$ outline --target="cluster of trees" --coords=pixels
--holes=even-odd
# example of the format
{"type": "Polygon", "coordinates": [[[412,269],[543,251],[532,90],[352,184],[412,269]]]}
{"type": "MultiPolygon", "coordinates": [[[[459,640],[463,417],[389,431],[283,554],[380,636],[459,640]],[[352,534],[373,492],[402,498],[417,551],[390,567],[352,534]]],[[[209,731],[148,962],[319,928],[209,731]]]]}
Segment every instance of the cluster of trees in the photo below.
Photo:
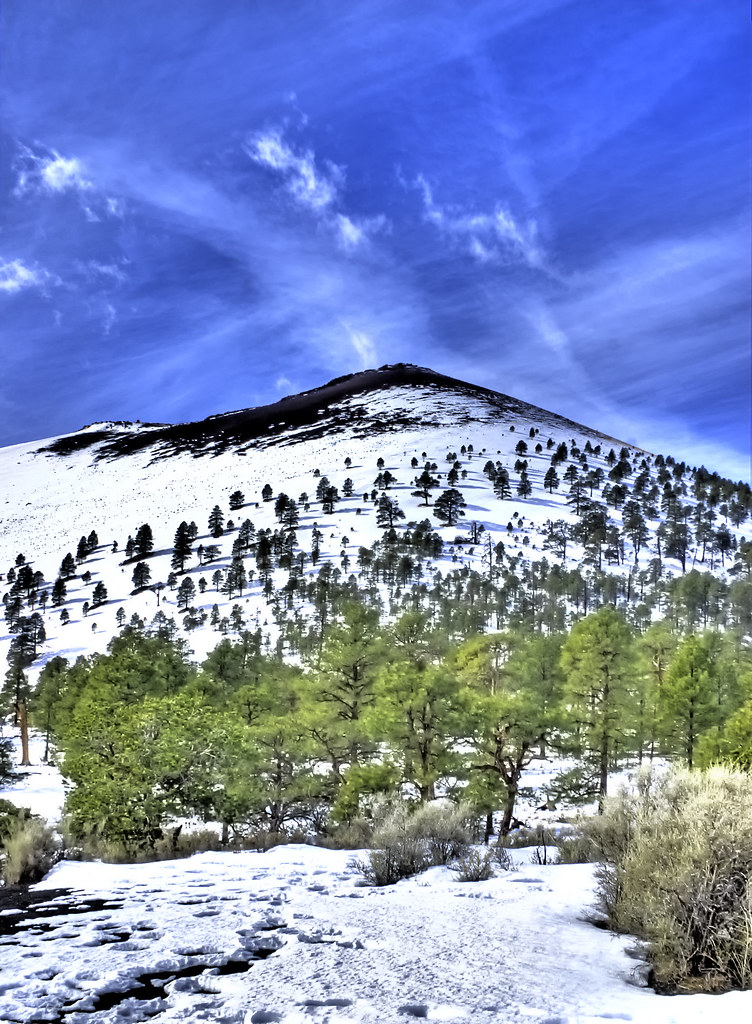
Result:
{"type": "Polygon", "coordinates": [[[482,813],[501,812],[501,830],[510,829],[526,767],[552,748],[577,759],[578,773],[561,780],[561,791],[605,795],[608,773],[626,757],[647,759],[659,754],[681,757],[691,766],[721,758],[752,763],[752,663],[734,632],[680,635],[663,622],[639,635],[613,607],[605,606],[578,621],[570,631],[543,633],[521,628],[470,635],[456,642],[420,611],[409,611],[385,624],[376,609],[351,601],[322,629],[321,642],[295,666],[265,651],[260,630],[222,640],[201,666],[190,664],[183,641],[127,626],[110,644],[108,654],[79,659],[72,665],[56,657],[42,671],[31,705],[32,717],[63,753],[62,769],[73,785],[66,805],[76,834],[121,844],[131,853],[156,842],[171,815],[194,814],[224,823],[226,835],[250,827],[280,831],[297,822],[324,829],[359,816],[373,793],[410,789],[417,800],[431,800],[438,790],[459,791],[482,813]]]}

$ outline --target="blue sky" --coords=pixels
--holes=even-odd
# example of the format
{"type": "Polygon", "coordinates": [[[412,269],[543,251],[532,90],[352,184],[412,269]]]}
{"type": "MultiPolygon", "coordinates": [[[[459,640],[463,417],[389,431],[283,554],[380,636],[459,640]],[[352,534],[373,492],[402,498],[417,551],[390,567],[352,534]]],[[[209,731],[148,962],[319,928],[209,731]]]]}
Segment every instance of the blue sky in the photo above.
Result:
{"type": "Polygon", "coordinates": [[[345,373],[390,362],[412,361],[528,400],[630,441],[748,480],[750,471],[750,33],[748,13],[736,0],[460,0],[410,4],[400,0],[108,0],[3,0],[0,28],[0,349],[0,445],[51,436],[99,419],[186,420],[275,400],[345,373]]]}

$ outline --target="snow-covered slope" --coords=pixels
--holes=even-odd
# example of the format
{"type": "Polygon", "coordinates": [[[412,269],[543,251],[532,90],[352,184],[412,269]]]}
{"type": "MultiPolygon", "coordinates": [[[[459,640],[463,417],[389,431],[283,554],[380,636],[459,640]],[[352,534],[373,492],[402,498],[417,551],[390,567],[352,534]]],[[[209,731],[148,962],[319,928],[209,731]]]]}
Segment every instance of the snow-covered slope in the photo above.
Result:
{"type": "MultiPolygon", "coordinates": [[[[441,489],[447,487],[448,453],[454,453],[464,475],[457,485],[467,501],[465,525],[473,521],[484,527],[484,544],[502,539],[510,556],[518,552],[525,558],[541,558],[540,528],[546,520],[574,518],[567,504],[568,484],[549,494],[542,480],[551,463],[551,444],[593,448],[587,465],[608,472],[607,453],[624,447],[619,441],[509,397],[414,367],[396,366],[354,375],[267,407],[216,416],[197,423],[172,426],[116,423],[96,424],[61,438],[0,449],[0,572],[4,577],[20,553],[45,578],[47,591],[56,578],[63,556],[94,529],[100,544],[68,583],[68,625],[60,624],[60,609],[47,605],[44,616],[47,636],[37,667],[55,653],[67,656],[103,649],[116,627],[116,610],[152,619],[158,598],[150,589],[133,595],[132,563],[124,563],[124,543],[146,522],[152,527],[156,546],[148,560],[152,584],[167,581],[174,535],[181,520],[198,524],[197,544],[218,544],[220,559],[210,567],[200,565],[194,555],[185,568],[194,581],[207,580],[208,589],[193,602],[200,613],[218,603],[224,616],[238,599],[229,602],[211,586],[212,573],[228,567],[238,525],[248,517],[256,529],[277,527],[272,502],[262,502],[261,489],[269,483],[275,496],[283,491],[296,500],[305,491],[310,497],[310,510],[301,513],[297,544],[307,552],[314,523],[323,532],[322,555],[338,564],[344,550],[357,574],[357,549],[380,537],[372,496],[379,458],[396,479],[387,493],[398,501],[408,523],[430,518],[433,510],[413,495],[415,477],[429,460],[437,464],[441,489]],[[315,497],[318,471],[342,491],[346,478],[352,479],[353,493],[327,515],[315,497]],[[509,468],[512,487],[510,499],[498,499],[482,469],[489,459],[509,468]],[[516,448],[523,441],[533,494],[523,501],[516,495],[516,448]],[[209,534],[206,519],[216,504],[237,529],[214,541],[209,534]],[[107,586],[107,603],[83,616],[97,581],[107,586]],[[234,512],[228,510],[229,495],[242,490],[245,506],[234,512]],[[80,579],[84,571],[92,573],[88,584],[80,579]]],[[[448,546],[436,567],[483,566],[480,546],[451,547],[460,529],[431,520],[448,546]]],[[[267,604],[256,580],[239,600],[249,629],[269,621],[267,604]]],[[[190,644],[199,658],[220,639],[208,625],[191,633],[190,644]]],[[[169,615],[177,614],[175,592],[167,589],[161,598],[169,615]]],[[[0,624],[0,657],[4,660],[10,635],[0,624]]],[[[649,454],[628,448],[635,467],[649,454]]],[[[640,558],[652,557],[647,546],[640,558]]]]}
{"type": "Polygon", "coordinates": [[[661,997],[645,986],[645,966],[629,939],[596,928],[586,920],[592,899],[592,869],[590,865],[533,866],[528,851],[515,851],[520,870],[480,883],[460,883],[448,868],[437,868],[387,889],[362,888],[351,853],[288,845],[263,853],[204,853],[183,861],[141,865],[60,863],[33,893],[43,900],[23,915],[6,912],[0,919],[0,1020],[80,1022],[205,1020],[233,1024],[389,1024],[419,1019],[456,1024],[597,1024],[610,1019],[646,1024],[697,1024],[722,1018],[730,1024],[749,1020],[752,993],[661,997]]]}

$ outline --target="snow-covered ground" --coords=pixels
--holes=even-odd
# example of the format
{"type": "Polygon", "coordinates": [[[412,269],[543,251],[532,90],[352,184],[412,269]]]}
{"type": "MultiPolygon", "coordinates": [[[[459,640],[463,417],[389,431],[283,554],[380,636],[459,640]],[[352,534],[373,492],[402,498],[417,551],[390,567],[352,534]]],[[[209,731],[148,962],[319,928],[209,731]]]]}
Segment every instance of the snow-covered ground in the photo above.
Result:
{"type": "MultiPolygon", "coordinates": [[[[0,1022],[54,1021],[74,1024],[131,1021],[214,1021],[226,1024],[385,1024],[415,1019],[478,1024],[593,1024],[610,1019],[652,1024],[697,1024],[721,1017],[726,1024],[744,1024],[752,1019],[752,992],[719,996],[658,996],[646,986],[646,967],[632,938],[615,935],[591,924],[594,879],[590,865],[533,865],[529,849],[512,850],[517,869],[485,882],[461,883],[450,869],[436,868],[386,889],[365,886],[353,861],[367,854],[290,844],[265,852],[203,853],[185,860],[133,865],[62,861],[31,892],[37,903],[26,911],[0,910],[0,1022]]],[[[55,769],[38,766],[41,743],[32,739],[33,766],[21,781],[0,793],[55,820],[61,808],[62,787],[55,769]]]]}
{"type": "Polygon", "coordinates": [[[29,740],[31,766],[20,767],[20,735],[17,731],[5,724],[0,735],[11,739],[13,746],[13,759],[16,767],[13,781],[0,788],[0,799],[7,800],[19,807],[23,807],[53,824],[57,824],[61,816],[65,795],[62,775],[53,763],[45,764],[43,760],[45,745],[43,737],[31,730],[29,740]]]}
{"type": "MultiPolygon", "coordinates": [[[[309,552],[314,524],[321,530],[321,561],[340,566],[342,550],[351,562],[343,577],[358,572],[357,551],[382,537],[371,496],[380,458],[397,481],[387,491],[405,513],[405,523],[429,519],[446,544],[442,557],[424,567],[428,578],[434,569],[446,573],[466,565],[486,573],[487,541],[504,543],[507,558],[519,555],[523,562],[553,556],[542,548],[541,530],[546,520],[574,521],[566,483],[550,494],[542,483],[552,457],[547,441],[601,445],[601,455],[588,455],[589,467],[608,471],[607,452],[618,443],[594,431],[565,429],[553,414],[501,416],[482,399],[419,387],[393,387],[362,398],[349,398],[322,408],[322,424],[343,415],[355,424],[351,429],[296,441],[299,431],[279,425],[269,438],[197,458],[187,451],[160,458],[152,448],[110,461],[96,461],[95,450],[86,449],[62,456],[40,453],[52,440],[0,449],[0,572],[4,577],[20,552],[44,578],[49,592],[66,552],[75,553],[79,538],[96,530],[100,545],[77,569],[77,576],[68,581],[65,609],[71,620],[63,626],[60,609],[48,604],[43,615],[47,638],[29,674],[32,684],[42,666],[56,654],[73,661],[80,655],[103,651],[118,628],[115,615],[122,606],[129,621],[134,612],[148,624],[159,609],[154,590],[133,591],[133,562],[125,563],[124,544],[146,522],[153,528],[155,549],[147,559],[152,585],[168,580],[174,535],[180,521],[196,522],[199,534],[185,572],[196,584],[205,579],[206,593],[196,592],[192,605],[208,615],[216,602],[222,617],[239,604],[247,629],[259,628],[272,645],[276,638],[275,622],[257,577],[251,581],[242,596],[226,597],[211,582],[216,569],[227,570],[238,526],[249,518],[257,530],[278,527],[272,502],[261,501],[261,489],[269,482],[275,495],[284,492],[297,501],[304,491],[311,497],[309,512],[300,507],[299,549],[309,552]],[[433,501],[446,485],[447,452],[456,452],[466,476],[457,483],[467,502],[466,519],[457,527],[443,527],[433,516],[433,501]],[[315,496],[319,470],[343,493],[344,480],[353,480],[353,495],[340,501],[333,514],[325,514],[315,496]],[[431,459],[443,478],[428,508],[413,494],[415,477],[431,459]],[[499,500],[482,469],[488,460],[503,462],[511,471],[512,497],[499,500]],[[516,496],[515,448],[521,440],[529,446],[525,456],[534,493],[527,501],[516,496]],[[236,527],[219,538],[210,537],[206,519],[216,503],[236,527]],[[454,545],[472,521],[483,527],[482,543],[454,545]],[[198,563],[197,545],[217,545],[221,554],[211,565],[198,563]],[[107,586],[108,602],[84,613],[84,603],[93,603],[93,588],[100,582],[107,586]],[[238,488],[245,495],[245,506],[234,512],[228,510],[228,497],[238,488]],[[385,424],[405,421],[407,426],[380,433],[385,424]],[[462,445],[474,450],[462,455],[462,445]]],[[[198,662],[220,641],[222,635],[208,624],[184,635],[198,662]]],[[[182,625],[175,591],[166,587],[159,608],[182,625]]],[[[0,659],[4,662],[12,636],[0,619],[0,659]]],[[[583,551],[571,541],[566,566],[576,565],[583,551]]],[[[647,544],[640,553],[639,566],[644,568],[654,554],[647,544]]],[[[627,574],[633,557],[627,543],[627,563],[610,571],[627,574]]],[[[278,569],[274,585],[281,588],[288,575],[278,569]]],[[[645,454],[631,447],[635,469],[645,454]]],[[[612,520],[619,525],[622,512],[611,509],[612,520]]],[[[253,558],[245,558],[247,571],[256,570],[253,558]]],[[[319,570],[307,562],[306,579],[319,570]]],[[[681,571],[668,560],[667,571],[681,571]]]]}
{"type": "MultiPolygon", "coordinates": [[[[418,1018],[447,1022],[559,1024],[592,1024],[605,1020],[629,1020],[646,1024],[691,1024],[718,1019],[741,1024],[752,1017],[752,993],[664,997],[645,987],[645,966],[636,956],[633,941],[596,928],[586,919],[592,898],[591,866],[532,866],[528,851],[515,852],[520,869],[481,883],[460,883],[449,869],[439,867],[390,888],[363,888],[351,853],[294,845],[259,853],[203,853],[184,861],[128,866],[61,862],[35,890],[51,890],[47,917],[18,921],[16,932],[1,937],[0,1021],[191,1021],[384,1024],[418,1018]],[[97,900],[107,901],[84,914],[61,910],[60,905],[97,900]],[[136,987],[154,977],[166,986],[162,995],[149,988],[136,987]],[[61,887],[75,890],[75,896],[54,895],[61,887]],[[271,951],[269,958],[253,960],[253,953],[271,951]]],[[[17,919],[6,913],[5,926],[17,919]]]]}

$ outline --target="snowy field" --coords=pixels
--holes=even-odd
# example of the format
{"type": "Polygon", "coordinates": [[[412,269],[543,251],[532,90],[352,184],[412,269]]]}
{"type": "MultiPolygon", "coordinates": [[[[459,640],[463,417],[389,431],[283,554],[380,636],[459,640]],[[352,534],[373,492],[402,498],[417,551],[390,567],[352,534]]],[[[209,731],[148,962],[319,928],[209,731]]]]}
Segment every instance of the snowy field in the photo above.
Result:
{"type": "MultiPolygon", "coordinates": [[[[5,574],[20,552],[44,577],[49,591],[67,551],[75,554],[79,538],[96,530],[100,544],[67,583],[68,624],[61,625],[60,609],[48,604],[43,614],[47,639],[28,674],[33,685],[43,664],[57,654],[73,662],[79,656],[103,651],[117,630],[116,613],[119,607],[150,622],[158,609],[181,623],[176,593],[167,586],[159,599],[151,588],[133,591],[133,562],[124,563],[125,541],[145,522],[153,528],[155,547],[148,559],[152,584],[169,579],[173,541],[178,523],[196,521],[200,532],[195,544],[216,545],[221,553],[212,565],[199,564],[195,549],[185,571],[197,586],[203,576],[209,585],[203,595],[197,591],[191,604],[208,615],[215,603],[224,617],[239,603],[248,630],[260,629],[272,645],[276,637],[275,622],[257,577],[240,597],[225,598],[211,581],[215,570],[227,571],[238,525],[249,517],[256,530],[278,527],[272,503],[260,500],[265,483],[297,500],[302,491],[311,496],[311,509],[302,512],[297,533],[299,548],[308,553],[314,525],[321,529],[321,562],[340,566],[340,552],[345,549],[351,562],[348,572],[358,574],[357,550],[381,538],[373,501],[362,496],[373,491],[379,457],[396,479],[386,494],[397,500],[409,523],[429,519],[446,544],[443,555],[424,569],[428,578],[435,568],[445,574],[465,565],[484,572],[485,544],[502,540],[509,558],[517,555],[525,562],[543,557],[541,530],[546,520],[571,519],[567,484],[550,494],[542,483],[551,458],[547,437],[570,443],[574,436],[554,414],[500,416],[483,401],[421,387],[394,388],[361,399],[350,397],[321,409],[325,418],[347,416],[360,426],[295,443],[299,432],[281,424],[268,440],[197,459],[189,451],[161,458],[151,449],[112,461],[96,461],[92,449],[59,456],[38,453],[54,439],[0,449],[0,556],[0,574],[5,574]],[[433,515],[433,501],[446,485],[447,451],[461,452],[462,445],[473,445],[475,453],[458,456],[468,476],[458,484],[467,502],[465,521],[458,527],[444,527],[433,515]],[[528,472],[536,491],[528,501],[516,497],[517,472],[512,472],[512,497],[499,500],[482,468],[489,459],[514,465],[518,441],[529,443],[528,472]],[[315,499],[317,469],[342,491],[347,477],[353,481],[353,493],[327,515],[315,499]],[[427,459],[435,461],[443,478],[427,507],[414,494],[414,480],[427,459]],[[206,529],[207,517],[216,502],[235,523],[235,531],[214,539],[206,529]],[[465,535],[470,521],[484,526],[484,543],[454,548],[455,537],[465,535]],[[104,583],[109,600],[84,614],[84,602],[91,603],[94,585],[104,583]],[[239,487],[247,499],[242,509],[228,513],[228,496],[239,487]],[[370,426],[403,420],[418,424],[382,434],[370,426]],[[535,454],[529,430],[539,431],[544,451],[535,454]],[[85,570],[92,574],[88,583],[80,577],[85,570]]],[[[185,635],[195,660],[201,662],[223,637],[208,625],[185,635]]],[[[589,464],[607,471],[606,453],[619,442],[585,429],[575,435],[577,442],[603,446],[601,457],[589,456],[589,464]]],[[[13,635],[0,623],[0,659],[4,660],[13,635]]],[[[569,544],[569,564],[575,565],[582,552],[575,543],[569,544]]],[[[282,588],[288,574],[277,569],[273,581],[282,588]]],[[[304,578],[313,579],[319,570],[308,562],[304,578]]],[[[246,558],[246,569],[255,570],[253,558],[246,558]]],[[[645,546],[641,564],[651,557],[645,546]]],[[[149,431],[142,426],[122,433],[149,431]]],[[[636,465],[643,453],[634,448],[636,465]]],[[[615,523],[622,513],[612,510],[615,523]]]]}
{"type": "Polygon", "coordinates": [[[593,886],[590,866],[531,866],[528,851],[517,851],[518,870],[482,883],[459,883],[450,870],[440,867],[386,889],[362,887],[350,853],[296,845],[261,853],[199,854],[185,861],[126,866],[61,862],[35,891],[51,890],[44,918],[23,920],[6,913],[1,927],[18,926],[2,938],[1,1021],[128,1021],[309,1022],[384,1024],[418,1018],[443,1022],[589,1024],[606,1020],[628,1020],[648,1024],[683,1024],[720,1019],[741,1024],[752,1018],[752,993],[666,997],[645,988],[645,969],[630,940],[594,927],[586,919],[593,886]],[[75,903],[103,899],[87,913],[63,912],[56,902],[70,904],[72,896],[55,896],[55,889],[75,889],[75,903]]]}
{"type": "MultiPolygon", "coordinates": [[[[611,1019],[643,1024],[692,1024],[722,1019],[727,1024],[752,1021],[752,993],[665,997],[646,988],[646,968],[635,942],[592,925],[593,869],[588,865],[532,865],[529,850],[511,851],[518,869],[485,882],[461,884],[449,869],[437,868],[388,888],[366,887],[352,861],[366,854],[292,845],[265,852],[202,853],[185,860],[138,865],[116,865],[62,861],[29,893],[36,902],[27,910],[0,909],[0,1021],[76,1024],[133,1021],[215,1021],[221,1024],[382,1024],[420,1019],[449,1022],[556,1024],[593,1024],[611,1019]]],[[[55,820],[61,806],[62,786],[55,770],[38,765],[42,746],[35,737],[27,776],[0,794],[55,820]]]]}

